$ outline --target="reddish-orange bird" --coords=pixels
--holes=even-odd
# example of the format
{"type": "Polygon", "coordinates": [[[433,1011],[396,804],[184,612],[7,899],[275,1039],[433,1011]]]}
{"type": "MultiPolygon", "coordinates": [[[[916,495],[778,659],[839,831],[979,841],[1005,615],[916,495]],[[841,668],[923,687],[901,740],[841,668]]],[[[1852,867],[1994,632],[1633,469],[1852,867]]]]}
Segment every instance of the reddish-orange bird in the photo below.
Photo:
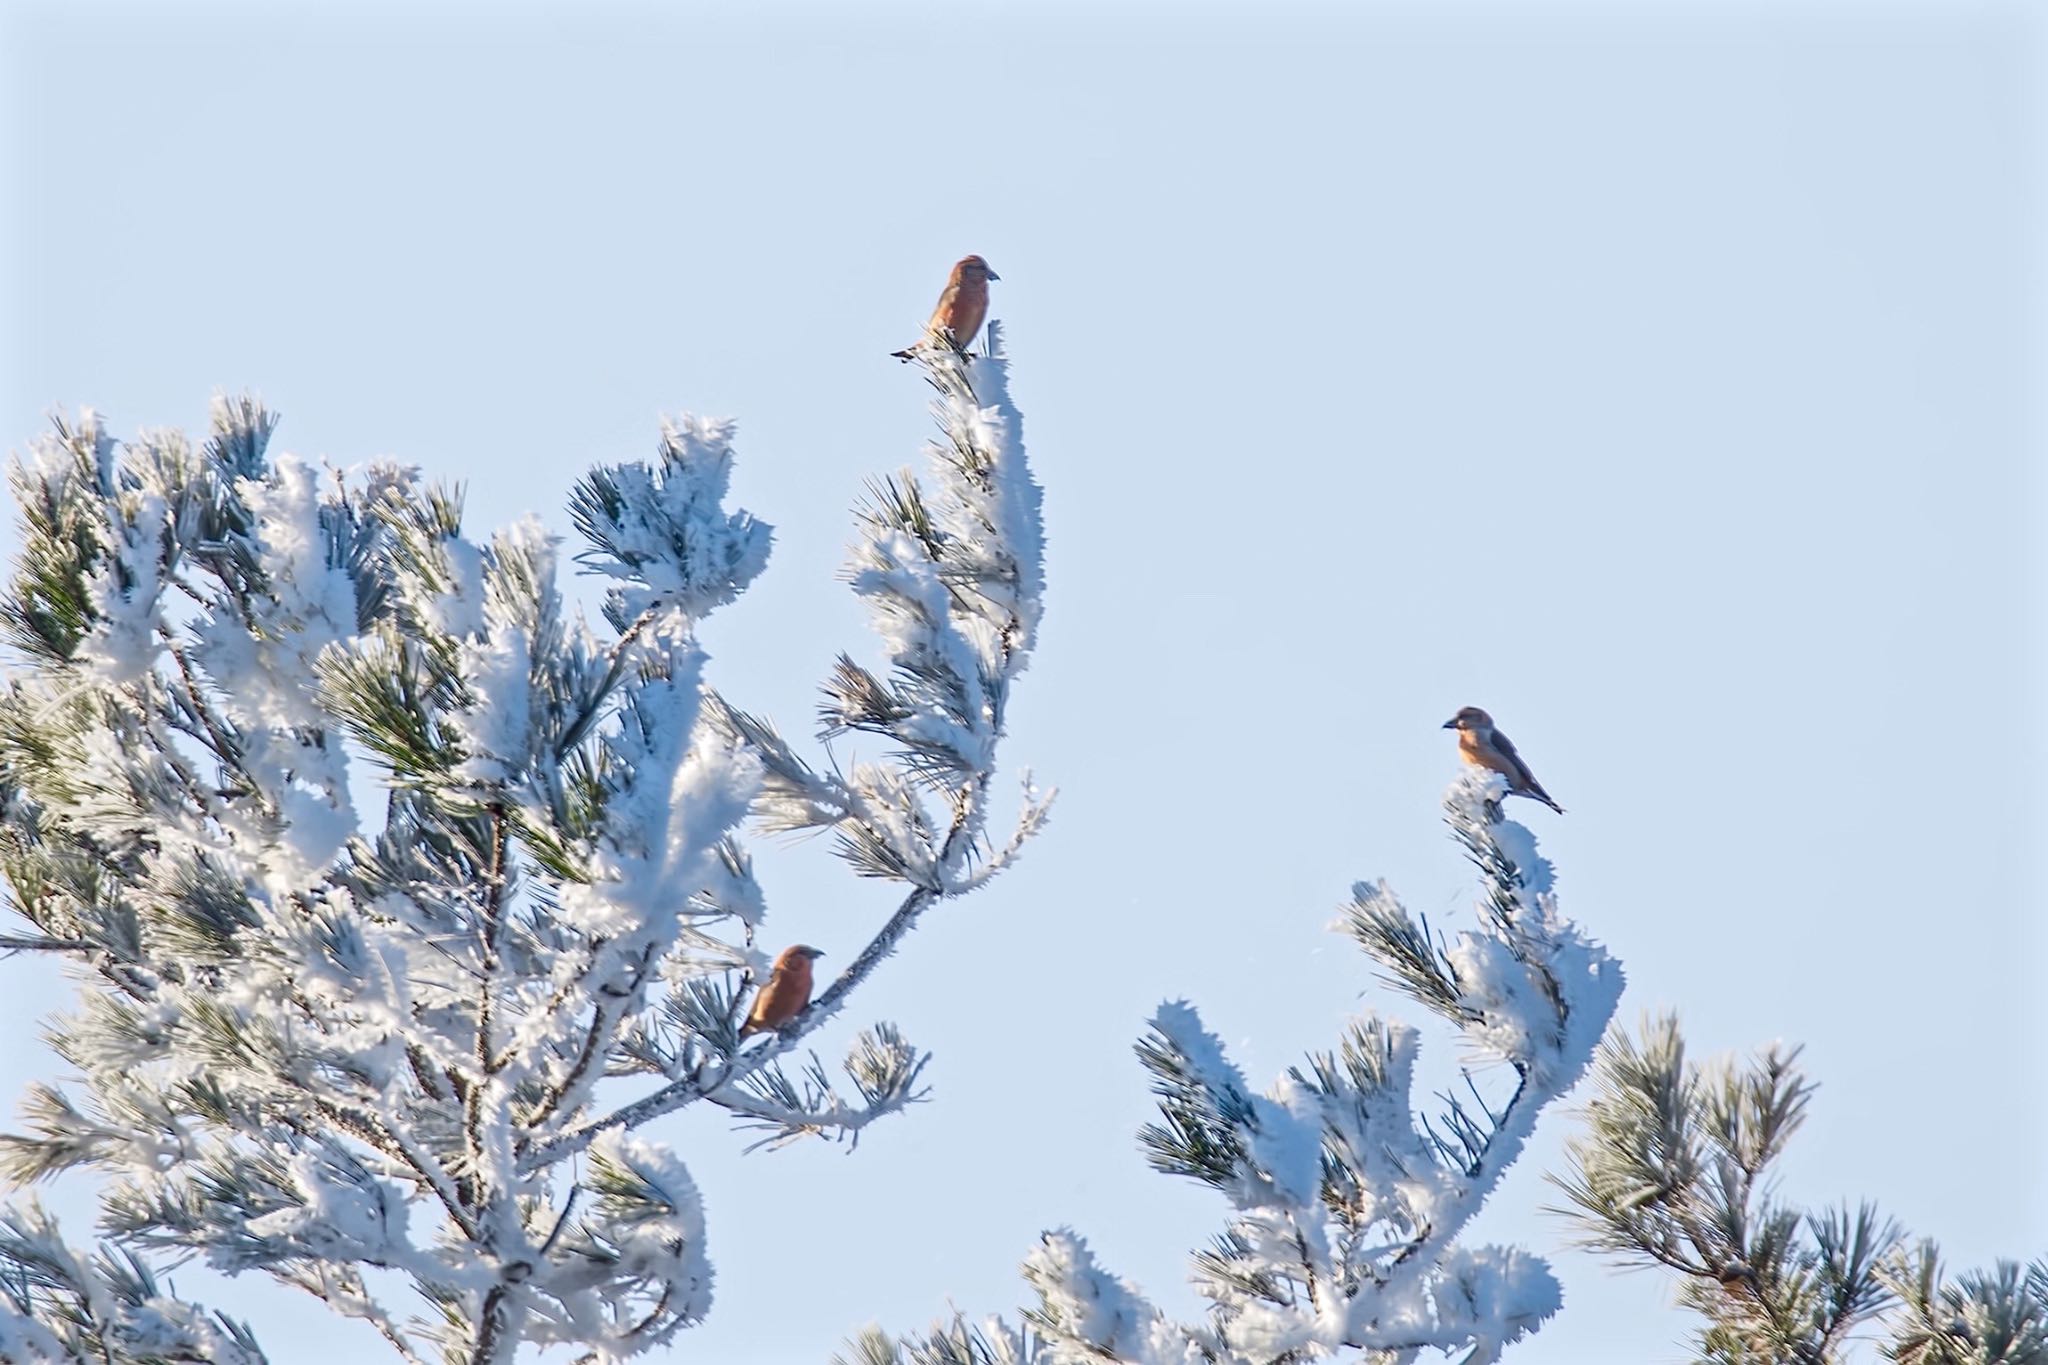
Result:
{"type": "Polygon", "coordinates": [[[1496,729],[1489,714],[1478,707],[1465,706],[1442,728],[1457,730],[1460,756],[1466,763],[1490,769],[1505,775],[1510,792],[1537,799],[1561,815],[1565,811],[1544,790],[1507,736],[1496,729]]]}
{"type": "Polygon", "coordinates": [[[824,955],[822,951],[808,945],[798,944],[784,949],[775,960],[768,980],[755,997],[750,1013],[739,1034],[743,1040],[754,1033],[776,1030],[791,1021],[808,1006],[813,988],[813,961],[824,955]]]}
{"type": "Polygon", "coordinates": [[[965,350],[981,327],[988,311],[988,282],[1000,279],[980,255],[969,255],[957,262],[919,341],[891,355],[907,361],[919,350],[937,346],[950,346],[965,350]]]}

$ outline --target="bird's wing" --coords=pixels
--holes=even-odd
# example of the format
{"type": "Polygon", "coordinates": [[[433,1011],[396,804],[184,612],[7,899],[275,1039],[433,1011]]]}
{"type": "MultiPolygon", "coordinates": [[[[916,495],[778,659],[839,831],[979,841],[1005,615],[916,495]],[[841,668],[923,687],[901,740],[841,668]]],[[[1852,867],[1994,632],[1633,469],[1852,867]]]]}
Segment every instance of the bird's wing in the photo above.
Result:
{"type": "Polygon", "coordinates": [[[946,285],[927,323],[927,333],[935,337],[943,335],[950,326],[958,304],[960,285],[956,279],[946,285]]]}
{"type": "Polygon", "coordinates": [[[1507,737],[1497,729],[1492,732],[1495,746],[1512,767],[1516,785],[1561,813],[1561,809],[1545,790],[1507,737]]]}
{"type": "Polygon", "coordinates": [[[786,975],[782,968],[774,967],[757,992],[749,1013],[750,1021],[758,1021],[766,1016],[779,1001],[783,992],[786,975]]]}
{"type": "Polygon", "coordinates": [[[1531,789],[1540,790],[1540,786],[1526,763],[1521,757],[1510,739],[1496,728],[1491,734],[1496,748],[1512,767],[1514,776],[1520,784],[1531,789]]]}

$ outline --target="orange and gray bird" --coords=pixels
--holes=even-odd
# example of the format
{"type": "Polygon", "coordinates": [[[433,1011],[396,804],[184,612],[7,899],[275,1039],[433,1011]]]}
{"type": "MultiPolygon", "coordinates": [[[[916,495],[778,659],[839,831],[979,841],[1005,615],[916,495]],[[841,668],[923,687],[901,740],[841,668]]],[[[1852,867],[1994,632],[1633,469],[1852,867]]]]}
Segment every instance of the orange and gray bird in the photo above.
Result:
{"type": "Polygon", "coordinates": [[[1442,728],[1457,730],[1460,756],[1466,763],[1499,772],[1506,777],[1510,792],[1537,799],[1561,815],[1564,811],[1541,786],[1508,737],[1496,728],[1489,713],[1477,707],[1465,706],[1442,728]]]}
{"type": "Polygon", "coordinates": [[[779,1029],[800,1014],[809,1004],[813,987],[813,961],[824,955],[822,950],[799,943],[785,949],[775,959],[768,980],[755,997],[750,1013],[739,1034],[743,1040],[754,1033],[779,1029]]]}
{"type": "Polygon", "coordinates": [[[908,362],[919,350],[944,346],[965,349],[980,329],[988,311],[988,282],[1000,279],[980,255],[969,255],[957,262],[919,341],[891,354],[908,362]]]}

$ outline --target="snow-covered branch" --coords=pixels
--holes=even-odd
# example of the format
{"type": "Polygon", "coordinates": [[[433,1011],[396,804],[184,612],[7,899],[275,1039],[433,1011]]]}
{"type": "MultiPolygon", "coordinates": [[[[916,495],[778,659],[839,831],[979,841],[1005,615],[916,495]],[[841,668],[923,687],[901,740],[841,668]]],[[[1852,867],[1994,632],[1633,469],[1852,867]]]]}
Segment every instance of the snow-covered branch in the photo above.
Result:
{"type": "Polygon", "coordinates": [[[862,532],[848,576],[882,634],[890,665],[887,680],[842,655],[826,688],[821,713],[827,737],[857,730],[895,741],[894,763],[855,762],[843,776],[821,774],[798,756],[773,725],[713,696],[707,711],[715,728],[758,763],[757,818],[772,830],[831,829],[839,853],[859,875],[903,882],[911,888],[892,916],[803,1014],[766,1043],[747,1050],[668,1048],[691,1063],[659,1089],[529,1145],[524,1164],[556,1160],[611,1127],[633,1127],[702,1099],[742,1106],[752,1080],[839,1011],[850,994],[895,950],[931,906],[979,887],[1045,824],[1052,797],[1026,784],[1015,830],[1002,848],[991,849],[985,834],[998,744],[1011,688],[1028,663],[1041,609],[1043,588],[1041,495],[1024,459],[1020,417],[1010,400],[999,328],[991,323],[987,356],[936,347],[917,358],[938,396],[931,407],[942,437],[927,447],[934,487],[928,492],[908,470],[878,484],[861,515],[862,532]]]}
{"type": "MultiPolygon", "coordinates": [[[[386,464],[347,478],[267,450],[275,419],[250,400],[216,403],[212,440],[196,450],[174,432],[115,443],[89,414],[39,444],[12,469],[25,520],[23,560],[0,619],[25,661],[0,699],[0,869],[33,931],[0,944],[76,955],[98,975],[52,1036],[80,1083],[34,1091],[20,1133],[0,1139],[0,1173],[21,1182],[87,1166],[104,1176],[103,1225],[146,1289],[148,1254],[197,1252],[225,1272],[260,1271],[373,1325],[402,1357],[506,1365],[524,1345],[571,1344],[609,1362],[661,1345],[709,1311],[711,1281],[701,1200],[679,1158],[635,1129],[686,1104],[707,1101],[778,1143],[809,1134],[849,1140],[918,1099],[925,1055],[886,1022],[853,1039],[840,1078],[781,1060],[829,1020],[932,906],[981,884],[1044,822],[1045,803],[1027,790],[1014,835],[992,853],[985,831],[1008,700],[1028,659],[1042,599],[1039,512],[1001,360],[939,348],[919,359],[940,396],[929,480],[898,474],[862,509],[850,577],[883,638],[879,672],[841,656],[825,689],[827,751],[817,764],[710,687],[697,624],[741,595],[768,563],[771,528],[726,504],[733,458],[731,424],[687,417],[665,424],[653,460],[596,468],[574,492],[581,565],[608,581],[601,628],[564,607],[555,540],[530,518],[481,540],[463,532],[459,495],[386,464]],[[903,882],[904,902],[814,1002],[743,1048],[738,1025],[767,968],[768,905],[743,836],[756,827],[829,831],[855,873],[903,882]],[[401,1274],[437,1311],[407,1318],[376,1300],[366,1268],[401,1274]],[[831,735],[880,735],[889,752],[858,762],[830,751],[831,735]],[[381,813],[356,810],[364,765],[386,791],[381,813]]],[[[34,1250],[26,1234],[0,1248],[0,1275],[19,1274],[34,1250]]],[[[82,1260],[74,1291],[96,1305],[115,1302],[82,1260]]]]}
{"type": "Polygon", "coordinates": [[[1406,1361],[1429,1349],[1485,1363],[1558,1309],[1560,1289],[1541,1259],[1515,1248],[1462,1246],[1458,1238],[1525,1144],[1539,1113],[1574,1084],[1590,1061],[1623,987],[1620,966],[1558,911],[1552,870],[1526,829],[1501,815],[1502,778],[1471,768],[1452,785],[1445,803],[1447,822],[1483,877],[1476,926],[1448,942],[1411,917],[1385,885],[1358,885],[1339,925],[1375,960],[1388,982],[1456,1029],[1469,1059],[1506,1069],[1511,1082],[1471,1072],[1435,1116],[1418,1116],[1413,1092],[1420,1037],[1410,1025],[1369,1013],[1351,1022],[1336,1052],[1314,1054],[1263,1091],[1254,1091],[1189,1004],[1163,1004],[1137,1048],[1162,1112],[1139,1136],[1154,1169],[1195,1179],[1223,1195],[1232,1217],[1210,1247],[1193,1256],[1193,1283],[1213,1307],[1201,1323],[1177,1323],[1097,1262],[1081,1236],[1050,1231],[1023,1267],[1038,1303],[1024,1313],[1031,1334],[941,1324],[929,1337],[896,1342],[872,1332],[854,1345],[861,1363],[968,1360],[1119,1361],[1133,1364],[1305,1361],[1360,1351],[1370,1360],[1406,1361]]]}
{"type": "Polygon", "coordinates": [[[67,1361],[125,1362],[204,1361],[219,1365],[267,1365],[247,1325],[183,1301],[167,1290],[141,1257],[105,1249],[89,1255],[64,1244],[48,1214],[33,1200],[0,1212],[0,1361],[25,1365],[67,1361]]]}

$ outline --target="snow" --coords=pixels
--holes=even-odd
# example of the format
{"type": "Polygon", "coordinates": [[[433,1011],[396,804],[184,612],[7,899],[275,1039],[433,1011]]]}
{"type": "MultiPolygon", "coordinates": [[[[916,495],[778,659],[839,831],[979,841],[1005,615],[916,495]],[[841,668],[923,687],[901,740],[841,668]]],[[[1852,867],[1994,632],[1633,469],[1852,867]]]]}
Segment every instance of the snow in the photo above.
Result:
{"type": "Polygon", "coordinates": [[[1203,1026],[1198,1012],[1186,999],[1161,1003],[1149,1023],[1170,1041],[1194,1073],[1215,1089],[1229,1089],[1248,1094],[1249,1089],[1242,1074],[1225,1056],[1220,1039],[1203,1026]]]}
{"type": "Polygon", "coordinates": [[[578,1292],[575,1274],[563,1278],[564,1304],[581,1330],[562,1339],[594,1347],[600,1361],[621,1361],[639,1353],[653,1342],[637,1339],[632,1329],[646,1310],[633,1311],[634,1298],[658,1299],[674,1322],[662,1337],[705,1318],[713,1303],[714,1271],[706,1253],[706,1229],[702,1197],[683,1163],[664,1146],[611,1130],[597,1138],[589,1148],[594,1170],[622,1173],[637,1188],[633,1196],[603,1195],[593,1215],[582,1219],[585,1235],[616,1258],[606,1282],[578,1292]],[[602,1318],[591,1311],[591,1300],[606,1305],[602,1318]],[[608,1318],[609,1331],[599,1327],[608,1318]]]}
{"type": "Polygon", "coordinates": [[[263,570],[270,580],[281,617],[312,633],[300,643],[301,658],[309,662],[326,644],[354,633],[356,602],[354,583],[342,566],[329,563],[330,539],[323,519],[339,506],[339,495],[307,461],[286,454],[275,461],[268,480],[243,479],[236,487],[257,530],[263,570]]]}
{"type": "Polygon", "coordinates": [[[1496,937],[1462,932],[1446,953],[1461,987],[1460,1004],[1481,1017],[1463,1031],[1466,1039],[1481,1051],[1525,1069],[1533,1062],[1541,1039],[1547,1040],[1557,1032],[1556,1012],[1532,978],[1532,969],[1519,960],[1512,947],[1496,937]]]}
{"type": "MultiPolygon", "coordinates": [[[[1532,831],[1515,821],[1504,819],[1493,826],[1496,841],[1502,850],[1516,865],[1522,875],[1522,885],[1533,895],[1549,894],[1554,888],[1554,869],[1551,863],[1537,852],[1536,840],[1532,831]]],[[[1496,784],[1504,795],[1506,781],[1498,775],[1489,773],[1487,787],[1490,791],[1496,784]]]]}
{"type": "Polygon", "coordinates": [[[1504,786],[1496,774],[1466,773],[1454,781],[1445,801],[1447,819],[1480,868],[1484,887],[1472,927],[1439,949],[1384,883],[1359,883],[1341,924],[1412,999],[1436,1012],[1469,1050],[1510,1062],[1520,1084],[1510,1097],[1419,1119],[1413,1089],[1421,1035],[1412,1025],[1368,1012],[1353,1020],[1339,1053],[1315,1058],[1256,1095],[1188,1001],[1166,1001],[1151,1019],[1157,1039],[1144,1045],[1171,1117],[1190,1106],[1204,1156],[1169,1155],[1162,1163],[1217,1187],[1231,1209],[1224,1233],[1191,1276],[1212,1310],[1199,1325],[1167,1322],[1134,1288],[1102,1269],[1072,1231],[1049,1232],[1024,1267],[1041,1305],[1032,1315],[1055,1361],[1107,1354],[1136,1363],[1189,1357],[1245,1365],[1287,1355],[1300,1359],[1349,1358],[1357,1351],[1406,1361],[1429,1349],[1483,1364],[1558,1310],[1561,1291],[1544,1261],[1518,1248],[1463,1246],[1458,1239],[1525,1145],[1540,1112],[1567,1090],[1589,1061],[1622,986],[1620,966],[1558,911],[1553,870],[1526,829],[1498,815],[1504,786]]]}
{"type": "Polygon", "coordinates": [[[1318,1099],[1291,1075],[1283,1075],[1266,1095],[1253,1098],[1253,1109],[1257,1122],[1248,1142],[1248,1150],[1257,1168],[1281,1200],[1292,1205],[1307,1205],[1316,1197],[1321,1179],[1323,1122],[1318,1099]]]}
{"type": "Polygon", "coordinates": [[[74,1359],[65,1349],[55,1334],[31,1319],[0,1311],[0,1359],[19,1361],[24,1365],[66,1365],[74,1359]]]}
{"type": "Polygon", "coordinates": [[[980,405],[951,404],[948,416],[959,422],[972,444],[988,453],[989,487],[986,493],[972,484],[963,491],[965,500],[994,531],[992,548],[1010,563],[1016,577],[1014,593],[1004,605],[1016,613],[1021,625],[1018,647],[1026,656],[1034,646],[1044,595],[1042,491],[1031,476],[1023,454],[1022,417],[1009,395],[1007,362],[1000,324],[990,323],[986,355],[971,361],[972,387],[980,405]]]}
{"type": "Polygon", "coordinates": [[[772,542],[772,528],[743,511],[727,515],[721,506],[729,491],[734,423],[686,414],[662,425],[662,459],[658,469],[636,462],[609,468],[623,504],[618,511],[598,518],[612,553],[584,557],[594,571],[620,581],[617,595],[622,619],[635,620],[655,604],[666,604],[695,619],[732,600],[765,568],[772,542]]]}
{"type": "Polygon", "coordinates": [[[456,769],[456,776],[484,787],[502,787],[523,778],[532,759],[536,740],[532,681],[536,665],[523,578],[551,585],[554,573],[553,541],[534,518],[528,517],[499,533],[490,552],[480,557],[482,579],[475,589],[482,601],[475,631],[457,633],[457,667],[468,703],[450,714],[448,730],[469,757],[456,769]]]}
{"type": "Polygon", "coordinates": [[[1042,1234],[1041,1245],[1028,1256],[1022,1270],[1041,1294],[1045,1313],[1056,1316],[1067,1333],[1096,1347],[1111,1358],[1135,1363],[1159,1359],[1154,1350],[1159,1314],[1134,1288],[1100,1268],[1085,1241],[1069,1229],[1059,1229],[1042,1234]]]}
{"type": "Polygon", "coordinates": [[[310,1153],[300,1152],[287,1162],[291,1193],[299,1201],[248,1221],[247,1230],[254,1236],[288,1243],[319,1259],[387,1262],[397,1258],[393,1249],[405,1246],[408,1210],[405,1198],[394,1186],[359,1173],[355,1179],[335,1178],[340,1174],[310,1153]]]}
{"type": "Polygon", "coordinates": [[[607,742],[626,776],[608,806],[605,844],[592,858],[592,880],[564,888],[560,904],[565,918],[597,937],[631,935],[689,913],[687,891],[714,880],[729,881],[729,873],[715,865],[720,841],[744,818],[760,782],[760,764],[751,754],[697,721],[702,701],[703,652],[679,615],[673,614],[642,637],[641,654],[661,667],[633,692],[637,720],[607,742]]]}
{"type": "Polygon", "coordinates": [[[321,654],[355,638],[356,589],[343,565],[330,564],[327,519],[338,515],[339,497],[305,461],[283,455],[264,479],[244,478],[235,487],[254,524],[258,559],[269,591],[249,597],[256,619],[253,633],[223,593],[207,619],[194,624],[193,663],[213,685],[215,706],[240,736],[244,766],[276,804],[279,821],[275,829],[249,830],[249,838],[274,840],[276,884],[286,888],[308,885],[334,860],[357,827],[345,753],[339,745],[310,738],[328,723],[312,681],[321,654]]]}
{"type": "Polygon", "coordinates": [[[109,686],[137,685],[153,668],[161,648],[157,633],[160,624],[161,566],[167,507],[161,496],[137,492],[124,499],[120,517],[111,529],[116,538],[111,557],[103,560],[87,581],[87,592],[98,620],[77,651],[77,660],[109,686]]]}
{"type": "MultiPolygon", "coordinates": [[[[1031,791],[1011,843],[992,856],[981,837],[1007,685],[1025,661],[1040,585],[1037,499],[997,368],[981,376],[998,399],[950,413],[960,459],[940,470],[931,508],[958,537],[938,556],[909,534],[875,531],[856,588],[873,605],[893,671],[919,679],[899,738],[917,755],[814,772],[709,695],[697,623],[763,571],[773,531],[744,512],[727,512],[732,424],[687,416],[664,424],[659,461],[600,470],[578,493],[575,517],[593,545],[580,559],[613,581],[611,644],[560,620],[555,543],[529,518],[480,543],[454,527],[455,505],[404,467],[380,463],[350,479],[266,447],[272,421],[253,401],[216,404],[214,441],[199,455],[173,435],[122,455],[89,415],[71,437],[39,445],[15,475],[101,519],[93,626],[68,693],[33,675],[68,748],[63,780],[10,797],[106,867],[105,895],[51,878],[68,914],[139,961],[110,964],[139,999],[103,993],[53,1027],[85,1103],[49,1090],[28,1122],[55,1166],[99,1164],[116,1236],[173,1243],[224,1268],[317,1277],[330,1308],[467,1359],[486,1320],[507,1327],[493,1365],[508,1365],[522,1344],[574,1343],[607,1362],[656,1348],[712,1306],[703,1199],[675,1152],[630,1131],[653,1116],[698,1100],[787,1131],[850,1134],[912,1102],[925,1056],[887,1023],[862,1031],[847,1054],[856,1100],[840,1100],[817,1069],[778,1091],[780,1040],[735,1058],[682,994],[744,962],[766,966],[752,932],[769,911],[738,834],[765,785],[858,848],[859,870],[908,883],[920,907],[987,880],[1045,820],[1031,791]],[[342,735],[354,727],[393,789],[381,834],[360,834],[342,735]],[[360,1265],[396,1272],[448,1313],[401,1320],[377,1303],[360,1265]],[[654,1088],[614,1110],[608,1088],[638,1074],[654,1088]]],[[[166,1357],[245,1360],[197,1307],[169,1297],[105,1310],[166,1357]]],[[[1260,1100],[1261,1156],[1290,1193],[1313,1184],[1313,1102],[1292,1092],[1260,1100]]],[[[0,1310],[0,1340],[37,1352],[51,1343],[0,1310]]],[[[1183,1350],[1132,1298],[1131,1330],[1183,1350]]],[[[880,935],[852,968],[856,981],[896,944],[880,935]]],[[[107,1287],[81,1262],[78,1293],[104,1296],[107,1287]]]]}
{"type": "Polygon", "coordinates": [[[73,486],[81,474],[96,488],[112,488],[119,444],[106,432],[99,414],[90,407],[82,408],[69,428],[69,441],[55,432],[39,434],[31,443],[27,455],[14,458],[19,477],[34,487],[46,491],[53,502],[61,502],[80,491],[73,486]]]}
{"type": "Polygon", "coordinates": [[[1496,1360],[1502,1348],[1532,1331],[1562,1307],[1562,1289],[1545,1262],[1518,1248],[1489,1247],[1452,1249],[1441,1261],[1441,1274],[1434,1287],[1433,1299],[1439,1321],[1457,1333],[1461,1347],[1469,1337],[1473,1365],[1496,1360]]]}
{"type": "Polygon", "coordinates": [[[484,582],[487,562],[483,548],[466,539],[447,536],[436,543],[447,578],[446,585],[431,590],[418,579],[403,580],[411,590],[414,608],[419,611],[426,625],[438,634],[463,640],[485,636],[489,630],[484,582]]]}

